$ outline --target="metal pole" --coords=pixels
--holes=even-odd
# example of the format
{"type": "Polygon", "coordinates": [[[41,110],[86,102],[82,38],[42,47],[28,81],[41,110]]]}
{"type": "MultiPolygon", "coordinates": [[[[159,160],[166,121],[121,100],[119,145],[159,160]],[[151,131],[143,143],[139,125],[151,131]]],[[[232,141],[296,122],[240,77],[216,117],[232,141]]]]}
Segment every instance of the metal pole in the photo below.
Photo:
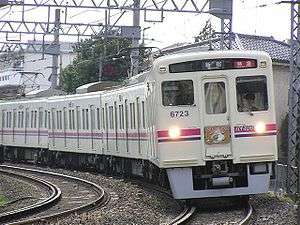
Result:
{"type": "Polygon", "coordinates": [[[221,18],[221,32],[220,45],[220,49],[223,50],[224,50],[224,38],[225,34],[224,36],[225,32],[225,28],[223,27],[225,27],[224,22],[224,18],[221,18]]]}
{"type": "Polygon", "coordinates": [[[290,76],[289,99],[289,116],[288,127],[289,125],[288,134],[288,156],[287,189],[288,194],[295,194],[300,193],[299,177],[300,175],[300,166],[299,162],[300,158],[299,153],[300,153],[299,142],[300,131],[299,124],[300,101],[299,103],[300,87],[300,30],[299,28],[300,22],[299,18],[300,8],[299,2],[295,1],[291,1],[291,40],[290,63],[290,76]]]}
{"type": "MultiPolygon", "coordinates": [[[[131,71],[130,76],[133,76],[138,74],[139,60],[139,50],[137,49],[133,49],[130,56],[131,58],[131,71]]],[[[140,24],[140,0],[134,0],[134,4],[133,19],[133,26],[139,26],[140,24]]],[[[132,47],[135,48],[139,47],[139,40],[137,39],[133,39],[132,42],[132,47]]]]}
{"type": "Polygon", "coordinates": [[[55,52],[52,57],[52,72],[50,82],[51,80],[51,87],[52,89],[56,89],[57,88],[58,72],[58,58],[60,50],[59,39],[59,35],[60,17],[60,9],[56,9],[55,11],[55,15],[54,34],[54,40],[53,45],[55,48],[55,52]]]}

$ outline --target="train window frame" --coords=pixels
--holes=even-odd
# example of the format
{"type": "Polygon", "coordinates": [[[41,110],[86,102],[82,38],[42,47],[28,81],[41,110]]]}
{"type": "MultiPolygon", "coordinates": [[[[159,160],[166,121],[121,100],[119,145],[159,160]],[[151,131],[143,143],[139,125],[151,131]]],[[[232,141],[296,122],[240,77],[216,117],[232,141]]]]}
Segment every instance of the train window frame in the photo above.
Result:
{"type": "MultiPolygon", "coordinates": [[[[236,111],[239,113],[254,113],[265,112],[269,111],[270,105],[269,87],[268,80],[266,75],[261,75],[257,74],[257,75],[253,76],[255,75],[248,76],[250,75],[241,76],[237,76],[235,79],[235,88],[236,96],[235,94],[236,102],[236,111]],[[241,100],[237,100],[242,96],[240,95],[239,97],[238,86],[238,82],[237,80],[241,78],[249,79],[260,78],[265,81],[264,85],[266,85],[261,89],[265,92],[262,94],[264,97],[265,102],[266,100],[266,106],[262,109],[257,108],[257,110],[254,110],[254,108],[249,109],[241,110],[241,100]]],[[[254,97],[248,96],[254,99],[249,99],[249,101],[251,100],[253,101],[255,99],[255,95],[254,97]]],[[[256,108],[257,104],[256,106],[253,106],[256,108]]],[[[244,98],[246,98],[245,96],[244,98]]],[[[254,104],[253,102],[252,104],[254,104]]]]}
{"type": "MultiPolygon", "coordinates": [[[[188,79],[176,80],[172,79],[174,80],[168,80],[162,81],[161,86],[161,104],[165,107],[175,107],[173,106],[180,107],[186,107],[195,106],[195,91],[194,82],[192,79],[188,79]],[[179,103],[181,104],[171,104],[166,103],[167,99],[171,99],[166,97],[166,95],[168,90],[164,87],[167,83],[171,83],[170,82],[176,83],[183,82],[191,82],[191,86],[189,86],[193,88],[191,90],[192,96],[191,103],[187,104],[188,103],[182,104],[184,102],[188,102],[185,100],[183,100],[179,103]]],[[[178,92],[177,96],[183,96],[181,93],[187,89],[180,89],[178,88],[176,91],[179,90],[180,90],[180,93],[178,92]]],[[[170,90],[174,92],[175,90],[170,90]]],[[[170,86],[169,87],[170,89],[170,86]]],[[[186,96],[186,93],[185,94],[186,96]]]]}

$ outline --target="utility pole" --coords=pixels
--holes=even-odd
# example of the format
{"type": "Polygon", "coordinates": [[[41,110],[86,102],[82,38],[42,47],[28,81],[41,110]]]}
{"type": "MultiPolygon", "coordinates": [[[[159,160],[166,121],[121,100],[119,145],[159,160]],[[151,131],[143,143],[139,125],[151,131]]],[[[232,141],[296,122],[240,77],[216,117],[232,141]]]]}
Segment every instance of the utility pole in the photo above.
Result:
{"type": "MultiPolygon", "coordinates": [[[[138,74],[139,62],[139,48],[138,50],[139,44],[139,39],[132,38],[132,45],[133,49],[130,56],[131,58],[131,65],[130,76],[133,76],[138,74]]],[[[134,7],[133,16],[133,26],[135,27],[139,27],[140,25],[140,0],[134,0],[133,7],[134,7]]]]}
{"type": "Polygon", "coordinates": [[[300,194],[300,128],[300,124],[299,120],[300,116],[300,67],[299,69],[300,61],[300,1],[295,0],[284,2],[285,3],[291,3],[291,40],[290,63],[290,73],[289,102],[288,104],[289,106],[288,143],[288,156],[287,169],[288,167],[287,176],[287,192],[290,194],[300,194]]]}
{"type": "Polygon", "coordinates": [[[60,9],[56,9],[55,12],[55,17],[54,36],[54,40],[53,45],[55,49],[55,50],[52,57],[52,71],[50,79],[51,83],[51,89],[55,89],[57,88],[58,72],[58,59],[60,52],[59,36],[60,20],[60,9]]]}

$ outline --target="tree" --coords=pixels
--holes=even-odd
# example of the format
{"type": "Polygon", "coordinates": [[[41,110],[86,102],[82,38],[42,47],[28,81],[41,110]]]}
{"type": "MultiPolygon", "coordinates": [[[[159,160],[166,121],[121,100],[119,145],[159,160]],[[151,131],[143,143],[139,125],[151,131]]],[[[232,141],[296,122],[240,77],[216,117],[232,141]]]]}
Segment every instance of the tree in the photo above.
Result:
{"type": "Polygon", "coordinates": [[[207,20],[204,27],[203,28],[198,35],[198,36],[195,37],[195,42],[199,42],[211,39],[212,38],[216,37],[216,36],[214,28],[213,28],[210,20],[207,20]]]}
{"type": "Polygon", "coordinates": [[[131,40],[123,38],[110,38],[105,41],[101,38],[94,39],[89,39],[82,41],[78,43],[74,46],[74,51],[77,55],[74,59],[72,63],[63,70],[61,76],[61,82],[63,90],[71,93],[75,92],[76,88],[84,84],[98,81],[99,77],[99,65],[101,60],[103,66],[102,73],[102,80],[110,80],[117,81],[124,80],[127,76],[127,72],[130,67],[130,51],[124,51],[121,57],[114,57],[121,49],[128,48],[131,44],[131,40]],[[106,53],[104,56],[104,52],[106,53]]]}

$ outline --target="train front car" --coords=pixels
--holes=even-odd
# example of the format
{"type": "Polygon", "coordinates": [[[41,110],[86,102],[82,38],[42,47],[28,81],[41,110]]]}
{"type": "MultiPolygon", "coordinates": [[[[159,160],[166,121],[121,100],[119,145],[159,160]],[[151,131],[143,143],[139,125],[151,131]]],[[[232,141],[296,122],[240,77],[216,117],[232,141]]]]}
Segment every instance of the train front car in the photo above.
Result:
{"type": "Polygon", "coordinates": [[[159,167],[166,168],[174,198],[182,199],[241,195],[245,195],[268,192],[270,177],[272,173],[272,163],[277,160],[276,125],[273,87],[272,64],[270,57],[265,53],[253,51],[227,51],[223,52],[212,52],[185,54],[175,56],[167,56],[157,60],[153,67],[158,92],[157,111],[157,147],[159,167]]]}

